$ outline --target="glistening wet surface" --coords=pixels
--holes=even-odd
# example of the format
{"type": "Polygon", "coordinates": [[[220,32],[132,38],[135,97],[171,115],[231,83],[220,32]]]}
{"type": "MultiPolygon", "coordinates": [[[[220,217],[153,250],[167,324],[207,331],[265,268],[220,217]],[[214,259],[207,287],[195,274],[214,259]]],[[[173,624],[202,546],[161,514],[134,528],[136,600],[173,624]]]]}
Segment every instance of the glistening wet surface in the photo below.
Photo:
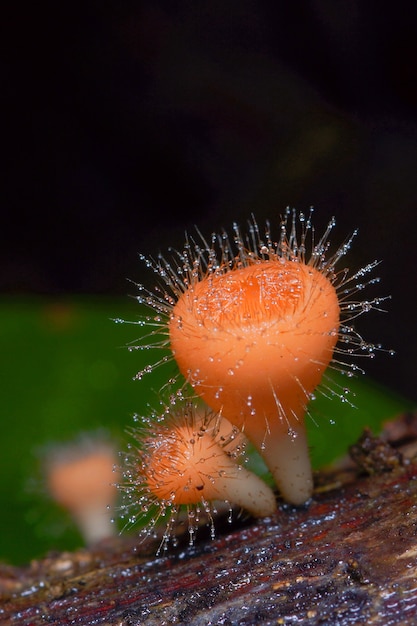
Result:
{"type": "Polygon", "coordinates": [[[345,473],[325,478],[310,505],[298,509],[283,504],[272,518],[243,523],[236,519],[234,525],[223,529],[218,525],[215,540],[205,539],[203,531],[192,548],[181,542],[164,556],[156,557],[157,542],[137,546],[131,536],[89,551],[52,555],[25,568],[0,567],[0,622],[5,625],[78,624],[118,624],[128,626],[174,624],[202,625],[215,624],[235,625],[254,624],[336,624],[340,626],[369,623],[374,625],[415,624],[417,619],[416,548],[417,522],[417,464],[409,463],[371,476],[358,477],[345,473]]]}

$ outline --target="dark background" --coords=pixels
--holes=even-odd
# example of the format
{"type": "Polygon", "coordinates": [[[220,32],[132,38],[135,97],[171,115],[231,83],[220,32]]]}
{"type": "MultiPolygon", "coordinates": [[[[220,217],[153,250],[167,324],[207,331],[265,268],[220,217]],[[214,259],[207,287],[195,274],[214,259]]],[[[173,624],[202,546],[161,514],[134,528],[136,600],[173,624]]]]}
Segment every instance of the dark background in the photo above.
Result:
{"type": "Polygon", "coordinates": [[[0,293],[5,294],[45,294],[55,298],[71,294],[125,295],[133,291],[124,278],[144,280],[145,272],[137,257],[137,252],[154,253],[171,245],[181,247],[185,230],[197,224],[203,232],[229,226],[235,219],[243,225],[253,211],[261,224],[267,216],[277,225],[279,213],[288,205],[304,210],[314,204],[316,229],[320,232],[334,213],[338,223],[331,240],[337,244],[357,226],[360,232],[348,261],[354,270],[375,258],[383,260],[378,272],[384,280],[377,293],[393,295],[388,314],[369,313],[357,323],[365,338],[397,350],[396,358],[380,355],[365,366],[374,379],[417,401],[416,341],[417,119],[417,2],[392,3],[321,0],[298,2],[269,2],[264,0],[165,2],[154,1],[86,3],[80,11],[64,3],[24,6],[15,3],[2,10],[3,38],[1,99],[4,106],[2,140],[4,187],[1,197],[0,293]]]}

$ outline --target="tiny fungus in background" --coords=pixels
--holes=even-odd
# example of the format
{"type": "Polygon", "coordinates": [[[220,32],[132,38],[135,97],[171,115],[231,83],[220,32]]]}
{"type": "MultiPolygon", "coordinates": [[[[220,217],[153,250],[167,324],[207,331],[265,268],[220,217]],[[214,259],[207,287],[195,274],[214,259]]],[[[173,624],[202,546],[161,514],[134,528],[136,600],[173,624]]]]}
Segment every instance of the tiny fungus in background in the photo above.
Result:
{"type": "Polygon", "coordinates": [[[124,502],[121,507],[122,519],[127,519],[127,525],[135,523],[139,517],[149,514],[150,520],[141,535],[148,536],[163,519],[167,522],[160,548],[166,548],[169,540],[174,539],[173,531],[181,516],[182,511],[186,511],[191,545],[202,515],[208,520],[214,537],[213,515],[217,512],[217,507],[226,502],[230,511],[232,505],[237,505],[259,518],[270,515],[276,510],[276,501],[273,491],[257,476],[243,467],[239,462],[244,452],[245,439],[236,428],[218,414],[198,406],[190,400],[178,407],[172,407],[159,418],[143,418],[140,427],[130,430],[136,444],[130,446],[124,462],[124,481],[120,486],[124,495],[124,502]]]}
{"type": "MultiPolygon", "coordinates": [[[[246,236],[235,223],[232,240],[225,232],[213,234],[209,242],[199,233],[197,239],[187,238],[183,251],[174,253],[171,261],[161,255],[156,259],[143,259],[158,275],[160,285],[150,290],[139,284],[140,293],[136,300],[154,310],[157,314],[136,323],[155,328],[133,348],[144,349],[157,346],[170,349],[181,373],[194,390],[214,411],[219,412],[248,437],[261,454],[285,500],[296,505],[306,502],[312,494],[313,483],[305,427],[308,404],[317,388],[346,400],[346,389],[333,388],[325,375],[327,367],[341,371],[349,377],[363,371],[354,361],[357,356],[372,356],[380,347],[365,341],[353,326],[353,320],[361,314],[380,307],[385,298],[358,299],[357,294],[380,279],[368,277],[379,262],[374,261],[352,274],[345,268],[336,268],[350,248],[356,231],[331,253],[329,237],[335,225],[334,217],[329,223],[323,235],[317,238],[311,220],[311,212],[307,215],[287,210],[281,221],[278,239],[274,239],[268,222],[262,234],[253,217],[246,236]],[[166,333],[161,342],[151,340],[161,333],[166,333]]],[[[137,378],[154,368],[156,364],[138,373],[137,378]]]]}
{"type": "Polygon", "coordinates": [[[46,484],[50,495],[54,501],[69,512],[77,525],[86,543],[92,544],[113,535],[115,531],[111,519],[110,509],[114,507],[117,495],[117,491],[113,483],[115,478],[114,471],[116,460],[116,454],[113,445],[102,436],[84,435],[77,441],[51,447],[46,456],[45,461],[46,484]]]}

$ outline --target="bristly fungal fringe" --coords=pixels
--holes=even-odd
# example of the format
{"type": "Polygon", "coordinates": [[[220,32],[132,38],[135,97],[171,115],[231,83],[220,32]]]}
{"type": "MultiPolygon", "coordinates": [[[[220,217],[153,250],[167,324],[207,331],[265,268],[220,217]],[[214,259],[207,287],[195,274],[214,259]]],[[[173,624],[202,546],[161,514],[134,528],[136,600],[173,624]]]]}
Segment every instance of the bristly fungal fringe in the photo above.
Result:
{"type": "Polygon", "coordinates": [[[177,530],[182,528],[184,521],[188,525],[189,543],[193,544],[197,529],[204,521],[209,524],[214,539],[214,519],[218,506],[226,505],[231,520],[232,505],[237,505],[256,515],[266,516],[272,514],[276,507],[275,497],[271,489],[257,476],[243,467],[242,462],[246,440],[237,429],[219,415],[189,401],[179,407],[142,421],[142,425],[130,431],[134,441],[123,459],[124,482],[120,486],[123,493],[121,516],[128,526],[147,518],[145,526],[141,533],[142,537],[153,536],[164,521],[165,527],[158,552],[167,549],[169,542],[175,543],[177,530]]]}
{"type": "Polygon", "coordinates": [[[385,297],[362,300],[358,296],[367,287],[380,280],[370,275],[378,264],[375,260],[351,275],[347,268],[338,269],[340,262],[350,249],[356,231],[331,253],[330,236],[336,221],[331,219],[323,235],[317,239],[310,216],[287,209],[282,219],[278,238],[274,239],[268,222],[262,234],[253,216],[246,235],[234,223],[232,239],[224,232],[212,235],[208,242],[198,230],[196,238],[187,237],[183,252],[173,252],[171,260],[161,255],[156,259],[143,259],[158,277],[158,285],[152,291],[139,284],[137,300],[154,311],[155,315],[140,319],[137,323],[151,329],[132,349],[162,348],[173,352],[139,372],[136,377],[140,378],[161,363],[174,358],[184,379],[212,410],[224,416],[250,439],[263,457],[284,499],[295,504],[306,502],[312,494],[312,478],[304,421],[310,399],[317,388],[346,399],[346,389],[341,393],[322,380],[328,367],[350,376],[363,371],[355,361],[358,356],[373,356],[382,346],[366,342],[354,327],[354,319],[371,310],[381,310],[385,297]]]}

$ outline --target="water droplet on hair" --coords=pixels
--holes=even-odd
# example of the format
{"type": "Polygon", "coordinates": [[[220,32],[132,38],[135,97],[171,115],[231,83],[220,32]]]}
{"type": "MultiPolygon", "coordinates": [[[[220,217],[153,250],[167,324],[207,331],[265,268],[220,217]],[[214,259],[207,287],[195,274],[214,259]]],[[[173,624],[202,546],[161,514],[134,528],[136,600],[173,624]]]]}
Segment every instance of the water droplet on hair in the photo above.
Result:
{"type": "Polygon", "coordinates": [[[294,441],[297,437],[298,436],[296,431],[290,428],[289,428],[287,432],[288,435],[291,440],[294,441]]]}
{"type": "Polygon", "coordinates": [[[370,302],[366,301],[365,301],[361,303],[361,307],[363,311],[364,312],[368,312],[372,309],[372,305],[370,302]]]}

